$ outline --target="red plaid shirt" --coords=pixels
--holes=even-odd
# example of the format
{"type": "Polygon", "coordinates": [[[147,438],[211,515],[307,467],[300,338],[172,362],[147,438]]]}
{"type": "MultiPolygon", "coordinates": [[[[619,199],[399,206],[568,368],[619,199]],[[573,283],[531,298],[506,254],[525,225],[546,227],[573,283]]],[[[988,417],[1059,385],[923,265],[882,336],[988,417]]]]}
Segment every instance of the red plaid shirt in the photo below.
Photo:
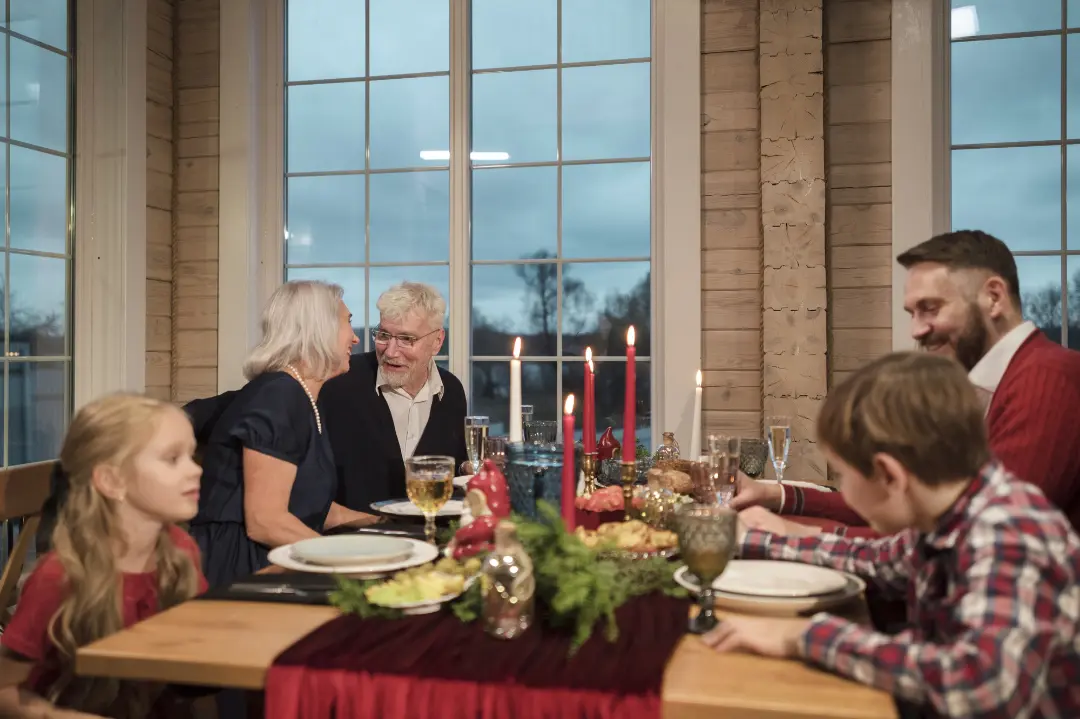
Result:
{"type": "Polygon", "coordinates": [[[808,537],[782,537],[755,530],[748,531],[742,546],[742,557],[800,561],[855,574],[876,585],[886,597],[906,598],[910,629],[892,637],[826,613],[814,614],[799,646],[804,659],[949,717],[1077,719],[1080,709],[1080,540],[1062,514],[1035,487],[1015,479],[997,462],[988,464],[930,534],[909,531],[875,540],[824,534],[808,537]]]}

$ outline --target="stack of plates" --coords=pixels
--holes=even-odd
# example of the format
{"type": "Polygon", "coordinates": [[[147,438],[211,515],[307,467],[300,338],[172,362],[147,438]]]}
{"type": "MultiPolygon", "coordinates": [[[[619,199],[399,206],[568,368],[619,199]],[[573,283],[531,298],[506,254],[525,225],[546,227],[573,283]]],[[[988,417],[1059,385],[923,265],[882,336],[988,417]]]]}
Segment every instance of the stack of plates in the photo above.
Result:
{"type": "MultiPolygon", "coordinates": [[[[865,583],[856,576],[826,568],[794,562],[759,560],[732,560],[722,575],[713,582],[717,607],[747,613],[789,616],[808,614],[840,606],[859,596],[865,589],[865,583]]],[[[674,580],[692,593],[700,592],[700,581],[684,566],[675,572],[674,580]]]]}
{"type": "Polygon", "coordinates": [[[268,557],[270,562],[291,571],[318,573],[337,573],[353,575],[380,576],[430,562],[438,558],[438,550],[435,546],[419,540],[407,538],[362,534],[321,537],[305,540],[271,550],[268,557]]]}

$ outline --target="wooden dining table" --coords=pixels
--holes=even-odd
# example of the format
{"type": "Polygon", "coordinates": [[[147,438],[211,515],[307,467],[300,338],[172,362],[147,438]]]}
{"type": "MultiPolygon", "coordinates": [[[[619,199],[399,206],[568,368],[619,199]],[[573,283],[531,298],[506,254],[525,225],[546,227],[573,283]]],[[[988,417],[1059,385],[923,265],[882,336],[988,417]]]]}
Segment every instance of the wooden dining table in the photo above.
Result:
{"type": "MultiPolygon", "coordinates": [[[[257,690],[264,689],[268,669],[280,653],[339,613],[333,607],[278,603],[219,600],[191,600],[78,650],[76,658],[77,675],[257,690]]],[[[680,642],[667,665],[662,690],[663,718],[670,719],[893,719],[898,715],[890,695],[792,660],[778,660],[739,653],[717,654],[690,634],[680,642]]],[[[865,603],[861,599],[845,613],[856,621],[869,621],[865,603]]]]}

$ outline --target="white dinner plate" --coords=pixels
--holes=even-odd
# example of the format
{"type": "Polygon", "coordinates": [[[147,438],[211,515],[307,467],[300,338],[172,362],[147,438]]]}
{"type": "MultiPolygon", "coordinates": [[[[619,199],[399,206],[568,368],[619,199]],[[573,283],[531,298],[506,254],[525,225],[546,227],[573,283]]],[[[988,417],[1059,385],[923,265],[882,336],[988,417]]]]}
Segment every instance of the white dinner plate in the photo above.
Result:
{"type": "MultiPolygon", "coordinates": [[[[762,597],[734,594],[714,590],[715,604],[718,608],[742,613],[784,617],[805,616],[843,606],[860,596],[866,590],[865,582],[857,576],[845,574],[845,587],[840,591],[831,594],[807,597],[762,597]]],[[[700,591],[700,584],[696,577],[689,572],[688,567],[682,566],[674,574],[675,582],[695,595],[700,591]]]]}
{"type": "Polygon", "coordinates": [[[390,573],[431,562],[438,558],[438,548],[424,541],[412,539],[403,539],[412,546],[409,556],[392,562],[378,563],[367,563],[355,565],[328,566],[306,562],[292,555],[292,545],[285,545],[272,549],[268,555],[269,561],[273,564],[292,571],[326,574],[338,573],[343,574],[380,575],[390,573]]]}
{"type": "Polygon", "coordinates": [[[714,583],[714,588],[725,593],[764,597],[807,597],[824,595],[842,591],[847,583],[845,574],[828,568],[790,561],[750,560],[732,560],[723,573],[714,583]]]}
{"type": "Polygon", "coordinates": [[[468,482],[476,475],[470,474],[468,475],[464,475],[458,476],[453,478],[453,486],[461,488],[466,489],[468,482]]]}
{"type": "MultiPolygon", "coordinates": [[[[386,514],[400,516],[423,517],[421,510],[408,499],[386,500],[374,503],[370,506],[377,511],[386,514]]],[[[461,516],[465,505],[461,499],[451,499],[440,509],[436,516],[441,517],[456,517],[461,516]]]]}
{"type": "Polygon", "coordinates": [[[383,536],[367,534],[354,534],[320,537],[299,541],[292,545],[292,556],[303,562],[327,566],[358,566],[372,564],[387,564],[407,558],[414,551],[410,541],[399,537],[383,536]]]}

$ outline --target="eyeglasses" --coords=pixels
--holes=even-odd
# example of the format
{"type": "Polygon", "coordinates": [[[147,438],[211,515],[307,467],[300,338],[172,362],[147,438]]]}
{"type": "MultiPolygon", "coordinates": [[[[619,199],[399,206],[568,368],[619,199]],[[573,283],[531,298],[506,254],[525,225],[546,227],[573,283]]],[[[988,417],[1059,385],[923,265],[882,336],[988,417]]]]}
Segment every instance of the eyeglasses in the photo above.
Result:
{"type": "Polygon", "coordinates": [[[411,335],[395,335],[377,327],[371,330],[371,337],[375,343],[385,345],[389,344],[391,340],[396,340],[399,346],[405,348],[411,348],[419,341],[441,330],[437,329],[419,337],[411,335]]]}

